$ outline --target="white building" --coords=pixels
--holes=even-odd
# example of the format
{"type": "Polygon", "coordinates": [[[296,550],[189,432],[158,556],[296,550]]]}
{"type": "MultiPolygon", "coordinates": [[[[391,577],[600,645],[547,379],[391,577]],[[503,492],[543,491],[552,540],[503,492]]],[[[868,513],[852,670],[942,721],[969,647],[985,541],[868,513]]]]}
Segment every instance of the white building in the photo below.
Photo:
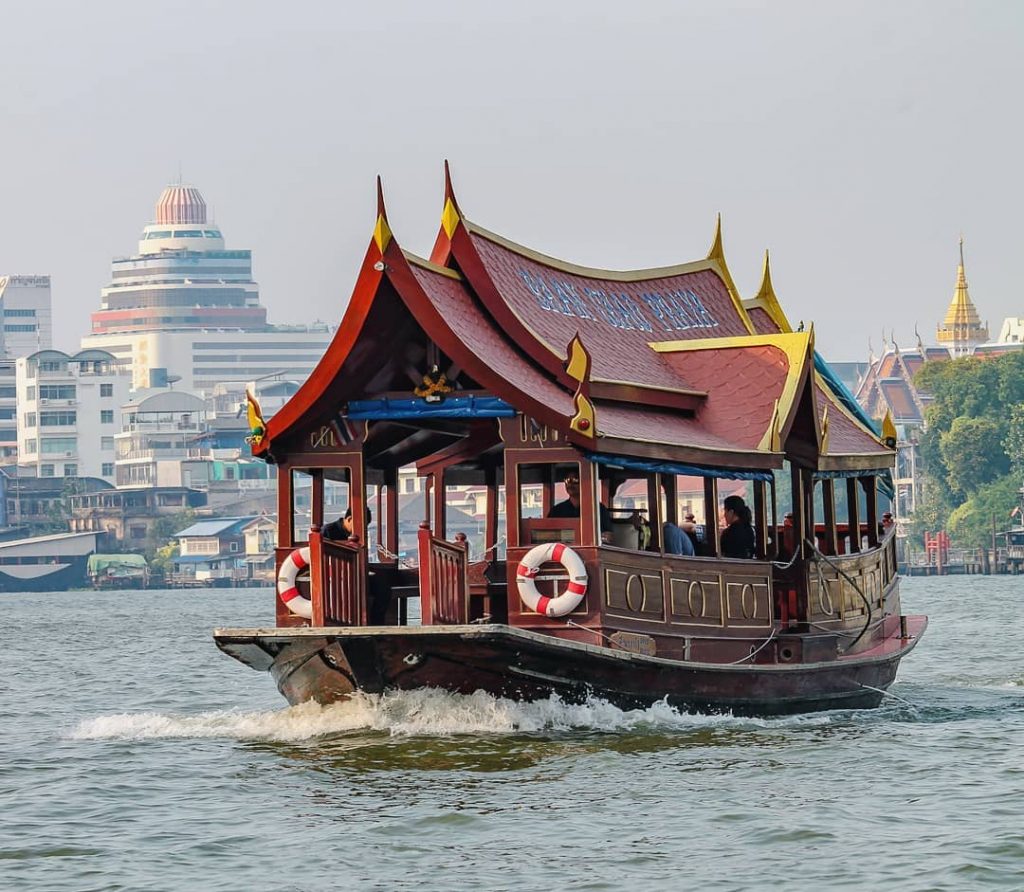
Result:
{"type": "Polygon", "coordinates": [[[190,457],[196,437],[206,429],[207,409],[204,399],[185,391],[165,390],[147,395],[137,395],[133,401],[123,406],[121,429],[114,437],[116,448],[115,475],[117,487],[183,486],[191,488],[191,481],[181,482],[181,465],[190,457]]]}
{"type": "Polygon", "coordinates": [[[0,359],[0,465],[14,463],[17,458],[17,405],[16,362],[12,359],[0,359]]]}
{"type": "Polygon", "coordinates": [[[17,360],[16,369],[18,463],[24,471],[39,477],[89,476],[114,481],[114,436],[120,425],[120,408],[128,396],[130,377],[112,355],[102,350],[84,350],[72,356],[57,350],[45,350],[17,360]]]}
{"type": "Polygon", "coordinates": [[[82,339],[82,347],[104,348],[131,366],[134,389],[168,386],[171,382],[189,391],[210,393],[215,385],[226,382],[240,383],[273,375],[303,381],[316,365],[334,334],[329,326],[273,326],[268,323],[252,273],[251,251],[226,248],[221,228],[207,219],[205,202],[195,186],[167,186],[156,205],[156,221],[145,226],[135,255],[113,259],[111,284],[102,291],[101,309],[92,314],[92,333],[82,339]]]}
{"type": "Polygon", "coordinates": [[[0,356],[15,359],[52,347],[52,310],[50,276],[15,276],[0,276],[0,348],[0,356]]]}
{"type": "Polygon", "coordinates": [[[171,383],[177,388],[211,395],[217,385],[227,383],[241,385],[258,378],[278,377],[303,382],[327,349],[334,332],[327,325],[281,327],[266,331],[227,331],[223,330],[105,334],[90,335],[82,339],[82,344],[106,350],[131,367],[134,390],[163,386],[171,383]]]}

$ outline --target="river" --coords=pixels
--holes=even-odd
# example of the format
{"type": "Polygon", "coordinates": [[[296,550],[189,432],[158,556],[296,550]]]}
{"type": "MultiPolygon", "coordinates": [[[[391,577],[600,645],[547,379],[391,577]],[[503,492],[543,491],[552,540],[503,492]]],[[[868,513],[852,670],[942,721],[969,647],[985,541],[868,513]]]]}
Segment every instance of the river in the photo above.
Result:
{"type": "Polygon", "coordinates": [[[428,692],[365,698],[331,707],[287,707],[269,679],[220,654],[209,635],[213,627],[272,624],[272,589],[0,595],[6,619],[0,658],[0,797],[0,888],[14,890],[455,890],[785,889],[916,890],[1024,889],[1024,583],[1010,576],[904,580],[904,609],[931,615],[931,626],[881,708],[761,720],[681,715],[664,706],[626,713],[602,703],[520,705],[479,695],[464,697],[428,692]]]}

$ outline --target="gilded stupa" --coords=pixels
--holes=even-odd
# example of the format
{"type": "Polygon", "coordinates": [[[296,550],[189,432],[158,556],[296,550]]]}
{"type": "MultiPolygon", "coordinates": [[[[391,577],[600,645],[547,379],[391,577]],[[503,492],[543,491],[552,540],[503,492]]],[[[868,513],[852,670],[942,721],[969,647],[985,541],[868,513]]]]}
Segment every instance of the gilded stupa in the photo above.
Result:
{"type": "Polygon", "coordinates": [[[937,339],[940,344],[947,347],[954,358],[970,355],[976,346],[989,340],[988,327],[982,323],[968,291],[963,254],[963,237],[960,241],[960,261],[957,272],[957,279],[954,294],[942,324],[937,329],[937,339]]]}

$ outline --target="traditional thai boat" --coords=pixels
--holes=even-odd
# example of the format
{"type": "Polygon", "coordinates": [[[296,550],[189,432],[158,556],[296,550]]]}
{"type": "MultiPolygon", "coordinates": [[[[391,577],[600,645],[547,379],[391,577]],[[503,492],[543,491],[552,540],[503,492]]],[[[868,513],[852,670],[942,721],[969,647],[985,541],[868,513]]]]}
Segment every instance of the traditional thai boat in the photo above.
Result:
{"type": "Polygon", "coordinates": [[[290,401],[266,422],[251,402],[252,451],[279,471],[276,627],[215,630],[217,647],[256,670],[268,670],[289,703],[340,701],[354,693],[433,687],[523,699],[601,697],[626,708],[663,700],[684,710],[766,714],[877,706],[928,619],[901,613],[893,533],[879,522],[879,500],[895,458],[895,433],[888,418],[880,435],[815,350],[813,327],[792,329],[773,289],[767,255],[759,293],[742,300],[726,265],[719,222],[708,257],[678,266],[623,272],[586,268],[543,256],[469,222],[459,206],[447,168],[440,229],[429,261],[402,250],[389,224],[379,181],[376,224],[340,329],[319,365],[290,401]],[[747,559],[723,556],[719,521],[722,494],[744,494],[752,509],[755,553],[747,559]],[[399,469],[412,466],[423,481],[423,517],[406,558],[400,558],[399,469]],[[484,495],[482,541],[448,533],[453,493],[469,485],[484,495]],[[688,509],[703,517],[705,530],[697,555],[684,556],[665,549],[688,509]],[[575,511],[553,511],[565,472],[579,481],[575,511]],[[326,522],[347,505],[351,535],[326,534],[326,522]],[[409,624],[409,599],[419,601],[419,624],[409,624]]]}

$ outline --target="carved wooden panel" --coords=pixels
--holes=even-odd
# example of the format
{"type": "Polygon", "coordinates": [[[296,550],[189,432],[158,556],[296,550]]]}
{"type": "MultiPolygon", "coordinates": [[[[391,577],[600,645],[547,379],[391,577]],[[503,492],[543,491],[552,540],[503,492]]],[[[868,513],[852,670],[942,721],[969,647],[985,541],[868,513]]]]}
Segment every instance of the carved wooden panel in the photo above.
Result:
{"type": "Polygon", "coordinates": [[[604,582],[605,603],[609,616],[635,617],[645,619],[664,618],[665,601],[662,575],[655,572],[647,572],[631,569],[619,569],[606,566],[604,582]]]}
{"type": "Polygon", "coordinates": [[[761,580],[753,578],[725,579],[725,597],[727,624],[730,628],[745,627],[764,627],[772,624],[772,605],[770,595],[771,590],[767,579],[761,580]]]}
{"type": "Polygon", "coordinates": [[[708,573],[671,573],[669,580],[670,621],[674,624],[682,624],[720,627],[724,625],[723,595],[721,575],[708,573]]]}

